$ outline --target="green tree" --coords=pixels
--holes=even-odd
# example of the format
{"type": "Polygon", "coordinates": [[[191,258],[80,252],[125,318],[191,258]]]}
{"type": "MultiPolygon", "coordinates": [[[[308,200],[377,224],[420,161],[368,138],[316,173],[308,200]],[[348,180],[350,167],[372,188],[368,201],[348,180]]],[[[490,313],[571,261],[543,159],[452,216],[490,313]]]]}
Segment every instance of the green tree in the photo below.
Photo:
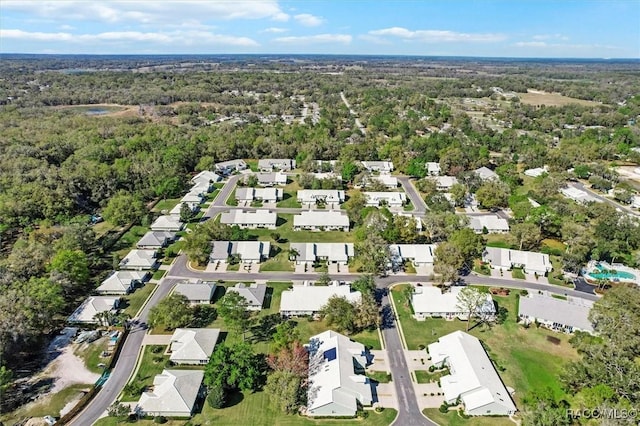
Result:
{"type": "Polygon", "coordinates": [[[328,301],[326,305],[322,307],[320,314],[328,326],[335,326],[340,331],[351,333],[355,331],[356,327],[355,319],[356,313],[356,307],[344,297],[333,296],[328,301]]]}
{"type": "Polygon", "coordinates": [[[472,316],[478,316],[484,303],[486,303],[486,295],[472,287],[463,287],[457,295],[456,307],[467,315],[467,325],[466,330],[469,331],[470,327],[470,323],[472,316]]]}
{"type": "Polygon", "coordinates": [[[13,379],[13,372],[5,366],[1,364],[0,369],[0,401],[4,396],[5,392],[11,384],[13,379]]]}
{"type": "Polygon", "coordinates": [[[371,293],[363,293],[362,296],[361,301],[355,304],[354,329],[357,330],[361,330],[368,329],[379,326],[381,321],[379,309],[376,301],[374,297],[371,293]]]}
{"type": "Polygon", "coordinates": [[[185,235],[183,239],[184,243],[183,250],[188,257],[189,261],[194,262],[201,266],[208,264],[210,254],[212,249],[211,240],[205,231],[200,233],[198,229],[185,235]]]}
{"type": "Polygon", "coordinates": [[[485,208],[493,210],[507,206],[510,193],[510,189],[507,185],[500,181],[492,180],[481,185],[476,192],[476,197],[480,205],[485,208]]]}
{"type": "Polygon", "coordinates": [[[110,198],[105,208],[102,213],[103,217],[108,221],[117,226],[123,226],[132,223],[139,223],[142,217],[148,213],[146,208],[140,198],[127,192],[121,191],[110,198]]]}
{"type": "Polygon", "coordinates": [[[457,183],[452,185],[449,191],[451,195],[453,201],[456,207],[460,207],[464,206],[466,200],[468,195],[468,188],[463,184],[457,183]]]}
{"type": "Polygon", "coordinates": [[[206,400],[210,407],[218,409],[223,408],[225,404],[226,400],[226,395],[224,389],[220,386],[215,386],[207,389],[207,395],[206,400]]]}
{"type": "Polygon", "coordinates": [[[352,282],[351,286],[352,290],[356,291],[360,291],[363,295],[366,294],[374,295],[375,293],[376,285],[374,276],[370,274],[364,274],[352,282]]]}
{"type": "Polygon", "coordinates": [[[69,287],[64,286],[65,293],[72,294],[82,286],[88,284],[90,274],[88,262],[86,255],[81,250],[68,250],[64,249],[57,252],[52,259],[49,268],[52,274],[52,278],[58,274],[71,283],[69,287]]]}
{"type": "Polygon", "coordinates": [[[149,315],[149,324],[153,327],[162,325],[169,330],[187,326],[192,322],[194,313],[193,309],[190,305],[187,297],[181,294],[174,293],[161,300],[158,304],[151,308],[149,315]]]}
{"type": "Polygon", "coordinates": [[[304,397],[305,388],[302,384],[302,378],[290,372],[284,371],[275,371],[268,376],[265,391],[269,396],[271,403],[287,414],[292,414],[296,413],[301,404],[304,397]]]}
{"type": "Polygon", "coordinates": [[[357,257],[362,264],[363,271],[368,274],[381,274],[385,273],[391,258],[387,242],[378,234],[373,232],[366,240],[356,243],[356,253],[358,253],[357,257]]]}
{"type": "Polygon", "coordinates": [[[460,270],[464,264],[465,258],[458,246],[453,244],[450,242],[443,242],[438,245],[435,250],[434,273],[439,274],[439,282],[443,284],[455,282],[458,279],[460,270]]]}
{"type": "Polygon", "coordinates": [[[343,208],[344,208],[351,222],[355,223],[357,225],[361,224],[363,220],[361,213],[362,209],[366,206],[367,201],[364,195],[359,191],[354,191],[347,201],[343,204],[343,208]]]}
{"type": "Polygon", "coordinates": [[[288,320],[277,325],[271,339],[272,341],[272,351],[276,352],[283,348],[290,347],[295,341],[299,340],[299,332],[297,328],[297,323],[292,320],[288,320]]]}
{"type": "Polygon", "coordinates": [[[244,296],[236,291],[227,291],[225,295],[220,299],[217,305],[219,315],[224,319],[225,323],[233,330],[237,332],[242,332],[244,340],[246,330],[248,327],[250,314],[248,310],[248,303],[244,296]]]}
{"type": "Polygon", "coordinates": [[[315,284],[323,286],[329,285],[332,279],[331,279],[330,275],[326,272],[322,272],[318,277],[315,284]]]}
{"type": "Polygon", "coordinates": [[[195,216],[195,213],[187,203],[182,203],[180,209],[180,221],[187,223],[191,221],[195,216]]]}
{"type": "Polygon", "coordinates": [[[412,159],[406,169],[406,173],[411,176],[419,178],[424,178],[426,174],[425,163],[422,159],[412,159]]]}
{"type": "Polygon", "coordinates": [[[241,343],[231,346],[221,344],[216,346],[212,355],[205,369],[204,383],[209,389],[216,388],[223,388],[225,392],[237,390],[248,391],[255,391],[259,389],[263,382],[266,369],[266,364],[263,356],[255,353],[250,345],[246,343],[241,343]]]}
{"type": "Polygon", "coordinates": [[[130,408],[118,401],[115,401],[108,407],[107,412],[108,416],[118,418],[117,423],[118,423],[130,414],[130,408]]]}
{"type": "Polygon", "coordinates": [[[347,182],[351,182],[358,172],[358,166],[354,163],[350,161],[347,161],[342,164],[341,175],[343,180],[347,182]]]}
{"type": "Polygon", "coordinates": [[[468,268],[472,267],[474,258],[480,258],[485,246],[485,241],[482,235],[475,234],[470,228],[463,228],[453,232],[449,238],[449,243],[455,246],[462,255],[464,259],[464,262],[468,268]]]}
{"type": "Polygon", "coordinates": [[[517,223],[512,225],[510,231],[510,239],[513,243],[513,245],[517,246],[519,250],[533,250],[537,248],[542,238],[539,226],[532,223],[528,223],[517,223]]]}

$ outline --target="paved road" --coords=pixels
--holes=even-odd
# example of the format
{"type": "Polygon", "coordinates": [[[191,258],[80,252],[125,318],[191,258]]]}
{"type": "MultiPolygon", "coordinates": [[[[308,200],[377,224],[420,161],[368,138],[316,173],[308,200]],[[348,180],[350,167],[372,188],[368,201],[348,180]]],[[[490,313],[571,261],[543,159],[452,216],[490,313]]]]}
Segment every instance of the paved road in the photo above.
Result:
{"type": "Polygon", "coordinates": [[[612,206],[617,209],[636,216],[640,216],[640,212],[634,210],[626,206],[620,204],[606,197],[584,185],[582,182],[575,182],[568,185],[586,192],[592,196],[612,206]]]}
{"type": "Polygon", "coordinates": [[[124,343],[119,357],[112,371],[110,376],[98,393],[85,409],[68,424],[75,426],[85,426],[94,424],[100,417],[103,413],[113,402],[125,386],[134,370],[143,339],[146,333],[146,325],[150,309],[170,292],[177,280],[165,279],[160,281],[160,284],[142,311],[139,317],[140,324],[132,328],[124,343]]]}
{"type": "Polygon", "coordinates": [[[411,201],[414,207],[413,214],[416,215],[424,215],[427,210],[427,206],[425,202],[420,195],[416,189],[410,177],[398,177],[398,181],[399,180],[405,192],[411,201]]]}

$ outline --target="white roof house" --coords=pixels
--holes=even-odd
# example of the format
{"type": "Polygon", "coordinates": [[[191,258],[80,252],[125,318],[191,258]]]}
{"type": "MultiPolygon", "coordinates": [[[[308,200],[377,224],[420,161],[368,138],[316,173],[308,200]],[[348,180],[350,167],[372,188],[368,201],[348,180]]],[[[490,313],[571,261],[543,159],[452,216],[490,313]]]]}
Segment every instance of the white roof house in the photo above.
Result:
{"type": "Polygon", "coordinates": [[[212,171],[205,170],[200,172],[191,178],[191,183],[195,185],[200,185],[210,187],[210,184],[219,182],[222,180],[222,176],[212,171]]]}
{"type": "Polygon", "coordinates": [[[566,197],[575,201],[580,204],[586,204],[592,202],[603,202],[598,198],[594,197],[585,191],[579,189],[572,186],[570,186],[560,189],[560,192],[566,197]]]}
{"type": "Polygon", "coordinates": [[[257,311],[261,310],[264,303],[267,287],[267,285],[263,283],[252,283],[248,285],[244,283],[239,283],[232,287],[227,288],[227,292],[236,292],[245,298],[248,303],[247,310],[257,311]]]}
{"type": "Polygon", "coordinates": [[[553,268],[548,254],[526,251],[514,250],[502,248],[490,247],[486,247],[483,253],[483,261],[489,263],[492,268],[509,270],[513,267],[521,267],[526,273],[536,273],[539,275],[544,275],[552,270],[553,268]]]}
{"type": "Polygon", "coordinates": [[[436,246],[435,244],[393,244],[388,246],[392,257],[401,262],[405,260],[410,260],[416,266],[424,266],[433,265],[434,261],[434,254],[436,246]]]}
{"type": "Polygon", "coordinates": [[[492,170],[484,166],[479,168],[474,171],[479,177],[480,179],[484,181],[491,180],[495,180],[499,179],[499,176],[492,170]]]}
{"type": "Polygon", "coordinates": [[[367,206],[377,207],[383,205],[391,207],[399,207],[403,205],[406,201],[406,195],[401,192],[362,192],[367,201],[367,206]]]}
{"type": "Polygon", "coordinates": [[[270,242],[264,241],[212,241],[212,250],[210,256],[210,260],[216,262],[226,262],[231,255],[239,254],[242,262],[249,263],[259,263],[268,258],[270,250],[270,242]]]}
{"type": "Polygon", "coordinates": [[[485,215],[479,215],[469,216],[469,227],[474,230],[475,233],[479,234],[483,233],[485,227],[488,233],[504,233],[509,232],[510,228],[507,220],[496,215],[490,214],[485,215]]]}
{"type": "Polygon", "coordinates": [[[257,173],[256,175],[258,180],[258,184],[262,186],[283,186],[287,184],[287,176],[283,173],[277,172],[273,173],[257,173]]]}
{"type": "Polygon", "coordinates": [[[197,370],[193,369],[185,370],[168,370],[164,369],[162,373],[154,377],[152,391],[143,393],[138,402],[136,409],[145,415],[150,416],[189,417],[193,414],[196,401],[202,394],[202,383],[204,376],[204,370],[197,370]]]}
{"type": "Polygon", "coordinates": [[[221,214],[221,223],[229,225],[237,225],[241,228],[253,229],[258,228],[275,229],[277,222],[277,214],[269,210],[264,210],[260,209],[253,211],[246,211],[234,209],[221,214]]]}
{"type": "Polygon", "coordinates": [[[361,161],[363,167],[369,171],[375,171],[383,173],[389,173],[394,170],[394,166],[392,162],[386,161],[361,161]]]}
{"type": "MultiPolygon", "coordinates": [[[[431,286],[424,286],[422,287],[415,287],[411,302],[414,311],[414,315],[417,320],[423,320],[428,317],[442,317],[449,319],[457,318],[464,320],[468,320],[468,312],[461,310],[458,306],[458,296],[463,287],[451,287],[449,291],[443,293],[440,288],[431,286]]],[[[490,294],[487,293],[483,304],[477,310],[473,315],[481,315],[486,318],[490,318],[494,316],[496,312],[494,304],[490,294]]]]}
{"type": "Polygon", "coordinates": [[[239,171],[244,170],[248,167],[244,160],[240,159],[235,159],[237,160],[232,160],[216,163],[215,166],[216,171],[224,175],[227,175],[239,171]]]}
{"type": "Polygon", "coordinates": [[[196,188],[196,191],[189,192],[182,197],[179,204],[183,203],[196,204],[200,204],[204,202],[205,198],[202,194],[203,193],[199,192],[196,188]]]}
{"type": "Polygon", "coordinates": [[[119,265],[120,269],[129,270],[137,270],[154,269],[157,265],[157,257],[156,259],[157,252],[154,250],[143,250],[135,249],[130,251],[120,263],[119,265]]]}
{"type": "Polygon", "coordinates": [[[220,329],[204,328],[177,328],[172,335],[169,348],[170,356],[170,360],[176,364],[193,364],[198,365],[207,364],[218,340],[220,332],[220,329]]]}
{"type": "Polygon", "coordinates": [[[96,314],[104,312],[115,312],[119,306],[120,298],[112,296],[91,296],[86,299],[83,302],[68,318],[68,322],[75,323],[98,323],[99,321],[95,318],[96,314]]]}
{"type": "Polygon", "coordinates": [[[201,304],[210,304],[216,288],[216,284],[212,282],[205,282],[198,280],[194,281],[187,281],[176,284],[173,290],[176,293],[184,295],[192,305],[201,304]]]}
{"type": "Polygon", "coordinates": [[[331,179],[338,179],[341,181],[343,180],[341,175],[333,172],[315,172],[311,175],[316,179],[320,180],[331,179]]]}
{"type": "Polygon", "coordinates": [[[335,230],[348,232],[350,223],[347,215],[337,211],[329,211],[316,210],[312,211],[304,211],[293,217],[293,230],[311,230],[315,231],[328,230],[335,230]]]}
{"type": "Polygon", "coordinates": [[[548,168],[549,167],[545,166],[541,168],[534,168],[525,170],[524,173],[525,175],[530,177],[534,177],[534,178],[548,173],[548,168]]]}
{"type": "Polygon", "coordinates": [[[296,264],[302,264],[307,263],[311,264],[317,261],[326,261],[329,263],[336,263],[346,265],[349,259],[354,256],[354,243],[290,243],[290,250],[295,250],[299,253],[296,259],[296,264]]]}
{"type": "Polygon", "coordinates": [[[640,196],[636,195],[635,195],[631,197],[631,207],[634,208],[640,208],[640,196]]]}
{"type": "Polygon", "coordinates": [[[395,177],[388,174],[382,174],[378,175],[370,176],[369,179],[376,180],[389,189],[394,189],[398,187],[398,179],[395,177]]]}
{"type": "Polygon", "coordinates": [[[142,249],[158,249],[164,247],[176,237],[176,233],[169,231],[148,231],[136,244],[137,248],[142,249]]]}
{"type": "Polygon", "coordinates": [[[169,211],[169,215],[175,216],[179,218],[180,215],[182,210],[182,207],[185,203],[189,209],[193,212],[197,212],[200,208],[200,203],[198,202],[182,202],[182,201],[177,204],[169,211]]]}
{"type": "Polygon", "coordinates": [[[437,190],[442,191],[448,191],[453,185],[458,183],[457,177],[451,176],[442,176],[438,175],[431,178],[435,183],[437,190]]]}
{"type": "Polygon", "coordinates": [[[284,316],[293,316],[312,315],[317,314],[325,305],[332,296],[344,297],[351,302],[359,302],[362,294],[358,291],[351,291],[350,285],[340,285],[336,283],[327,286],[299,285],[295,285],[290,289],[283,291],[281,297],[280,313],[284,316]]]}
{"type": "Polygon", "coordinates": [[[282,200],[283,196],[283,190],[279,188],[252,188],[248,187],[246,188],[237,188],[235,194],[236,200],[239,202],[251,202],[255,200],[260,200],[260,201],[273,203],[282,200]]]}
{"type": "Polygon", "coordinates": [[[180,221],[179,216],[173,215],[161,215],[154,221],[150,227],[151,230],[156,231],[170,231],[177,232],[183,229],[184,223],[180,221]]]}
{"type": "Polygon", "coordinates": [[[341,190],[324,190],[320,189],[316,190],[310,189],[308,190],[299,190],[297,193],[297,201],[304,204],[314,204],[320,201],[328,204],[329,203],[337,204],[345,202],[345,191],[341,190]]]}
{"type": "Polygon", "coordinates": [[[148,275],[148,273],[144,271],[114,271],[110,276],[106,278],[96,290],[97,293],[103,295],[115,294],[122,295],[130,293],[137,285],[145,281],[148,275]]]}
{"type": "Polygon", "coordinates": [[[260,171],[267,172],[273,171],[275,169],[283,171],[288,171],[292,170],[296,168],[296,161],[292,159],[260,159],[258,162],[258,167],[260,171]]]}
{"type": "Polygon", "coordinates": [[[371,405],[373,400],[371,385],[368,378],[362,373],[367,363],[366,350],[364,345],[353,341],[341,334],[329,330],[311,337],[308,345],[309,355],[309,381],[307,411],[308,416],[345,416],[354,417],[359,404],[366,406],[371,405]]]}
{"type": "Polygon", "coordinates": [[[441,337],[438,341],[428,345],[428,351],[434,365],[445,365],[449,367],[451,374],[440,378],[440,384],[444,392],[445,400],[449,403],[454,403],[459,397],[464,405],[465,413],[469,415],[511,415],[517,411],[515,404],[479,340],[475,337],[461,331],[457,331],[441,337]]]}
{"type": "Polygon", "coordinates": [[[522,296],[519,300],[518,314],[520,319],[526,323],[531,323],[537,321],[542,324],[551,329],[564,332],[571,333],[578,330],[587,332],[594,333],[593,323],[588,318],[589,313],[594,303],[595,302],[589,300],[567,296],[563,298],[553,297],[549,292],[530,292],[526,297],[522,296]]]}
{"type": "Polygon", "coordinates": [[[441,172],[441,168],[438,162],[426,162],[425,167],[428,176],[439,176],[440,172],[441,172]]]}

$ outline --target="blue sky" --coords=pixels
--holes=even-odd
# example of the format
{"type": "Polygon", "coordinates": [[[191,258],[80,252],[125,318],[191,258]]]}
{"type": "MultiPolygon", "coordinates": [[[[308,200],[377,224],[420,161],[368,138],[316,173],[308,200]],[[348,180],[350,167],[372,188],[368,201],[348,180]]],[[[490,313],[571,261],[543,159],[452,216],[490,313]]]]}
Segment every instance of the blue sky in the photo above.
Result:
{"type": "Polygon", "coordinates": [[[438,0],[387,0],[383,1],[335,0],[278,1],[272,0],[199,1],[133,0],[122,1],[92,0],[73,1],[59,0],[0,0],[0,52],[115,54],[315,53],[338,54],[378,54],[518,57],[640,58],[640,0],[438,0]]]}

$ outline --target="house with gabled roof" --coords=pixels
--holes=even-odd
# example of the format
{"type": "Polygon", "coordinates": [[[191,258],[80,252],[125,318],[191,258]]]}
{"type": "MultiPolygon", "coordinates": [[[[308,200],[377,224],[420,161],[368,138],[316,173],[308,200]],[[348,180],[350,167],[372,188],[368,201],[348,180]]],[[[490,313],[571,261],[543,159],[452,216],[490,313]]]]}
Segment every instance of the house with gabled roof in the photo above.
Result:
{"type": "Polygon", "coordinates": [[[371,172],[389,173],[394,170],[393,162],[387,161],[362,161],[361,163],[363,167],[367,170],[371,172]]]}
{"type": "Polygon", "coordinates": [[[228,258],[234,255],[239,255],[242,262],[247,263],[259,263],[268,258],[270,251],[270,242],[266,241],[212,241],[212,250],[210,256],[210,261],[215,262],[227,262],[228,258]]]}
{"type": "Polygon", "coordinates": [[[294,231],[302,230],[321,231],[333,231],[331,230],[348,232],[350,224],[348,216],[338,211],[314,210],[312,211],[304,211],[293,217],[293,227],[294,231]]]}
{"type": "Polygon", "coordinates": [[[279,172],[270,172],[268,173],[257,173],[256,175],[259,185],[264,187],[279,186],[283,186],[287,184],[288,179],[286,174],[279,172]]]}
{"type": "MultiPolygon", "coordinates": [[[[470,313],[459,307],[458,302],[458,296],[463,287],[452,286],[449,290],[443,292],[440,288],[432,286],[422,286],[420,287],[415,287],[411,299],[411,303],[414,313],[414,317],[419,321],[423,321],[429,317],[440,317],[450,320],[457,318],[461,320],[467,320],[470,313]]],[[[481,316],[483,320],[491,320],[495,318],[496,311],[494,301],[488,292],[484,297],[483,301],[472,314],[472,316],[481,316]]]]}
{"type": "Polygon", "coordinates": [[[349,284],[340,285],[338,281],[326,286],[315,286],[306,281],[303,285],[294,285],[289,289],[283,291],[281,295],[281,300],[280,311],[281,315],[286,317],[293,316],[298,316],[315,315],[325,306],[330,298],[334,296],[346,298],[349,301],[355,303],[360,301],[362,296],[359,291],[352,291],[349,284]]]}
{"type": "Polygon", "coordinates": [[[262,209],[258,209],[254,211],[246,211],[237,209],[233,209],[221,214],[221,218],[220,222],[231,226],[236,225],[244,229],[254,229],[258,228],[275,229],[277,222],[277,214],[269,210],[262,209]]]}
{"type": "Polygon", "coordinates": [[[270,172],[274,170],[288,171],[292,170],[296,168],[296,161],[293,159],[259,159],[258,162],[258,169],[263,172],[270,172]]]}
{"type": "Polygon", "coordinates": [[[149,275],[147,271],[113,271],[113,273],[106,278],[96,290],[96,293],[103,295],[124,295],[131,292],[139,285],[140,285],[146,281],[149,275]]]}
{"type": "Polygon", "coordinates": [[[307,348],[309,353],[309,379],[306,415],[313,417],[329,416],[334,417],[354,417],[359,406],[368,406],[372,404],[373,400],[371,384],[369,380],[364,374],[364,369],[367,364],[367,352],[365,346],[341,334],[328,330],[310,338],[307,348]]]}
{"type": "Polygon", "coordinates": [[[297,192],[297,201],[303,204],[311,205],[312,204],[322,203],[335,205],[343,203],[345,200],[345,191],[332,189],[327,190],[319,189],[304,189],[297,192]]]}
{"type": "Polygon", "coordinates": [[[403,263],[406,259],[412,262],[414,266],[433,266],[435,254],[436,244],[392,244],[388,246],[393,263],[403,263]]]}
{"type": "Polygon", "coordinates": [[[191,178],[191,182],[194,186],[199,185],[204,188],[205,187],[210,188],[212,183],[216,183],[220,182],[223,178],[218,174],[212,171],[205,170],[200,172],[191,178]]]}
{"type": "Polygon", "coordinates": [[[362,192],[366,200],[366,205],[372,207],[386,206],[391,207],[400,207],[404,205],[407,200],[406,195],[402,192],[362,192]]]}
{"type": "Polygon", "coordinates": [[[119,265],[120,269],[127,270],[146,270],[155,269],[158,265],[157,253],[156,250],[144,250],[134,249],[129,252],[122,260],[119,265]]]}
{"type": "Polygon", "coordinates": [[[224,176],[247,169],[248,167],[245,161],[241,159],[232,160],[216,163],[215,168],[216,172],[221,174],[224,176]]]}
{"type": "Polygon", "coordinates": [[[183,230],[184,224],[180,219],[179,215],[161,215],[154,221],[150,227],[151,230],[156,231],[170,231],[177,232],[183,230]]]}
{"type": "Polygon", "coordinates": [[[257,188],[245,187],[243,188],[237,188],[235,194],[236,200],[240,203],[250,203],[254,201],[261,201],[267,203],[274,203],[283,199],[283,190],[279,188],[257,188]]]}
{"type": "Polygon", "coordinates": [[[253,311],[260,311],[263,306],[267,288],[266,283],[253,283],[249,284],[239,283],[234,286],[227,288],[227,292],[236,292],[245,298],[248,304],[247,309],[253,311]]]}
{"type": "Polygon", "coordinates": [[[346,265],[350,259],[354,256],[354,243],[290,243],[290,251],[294,251],[298,254],[295,257],[296,264],[312,264],[323,260],[329,264],[337,264],[346,265]]]}
{"type": "Polygon", "coordinates": [[[210,304],[212,300],[216,288],[216,284],[212,282],[207,282],[199,280],[186,280],[175,285],[173,292],[184,295],[191,305],[206,304],[210,304]]]}
{"type": "Polygon", "coordinates": [[[552,330],[568,333],[572,333],[576,331],[582,331],[594,334],[594,325],[589,319],[589,314],[594,302],[586,299],[576,298],[570,296],[556,297],[550,293],[541,291],[537,292],[532,291],[526,296],[519,297],[518,314],[519,319],[525,324],[538,323],[552,330]]]}
{"type": "Polygon", "coordinates": [[[219,337],[220,330],[211,328],[176,328],[172,336],[168,350],[170,354],[170,361],[176,364],[201,365],[207,364],[213,352],[219,337]]]}
{"type": "Polygon", "coordinates": [[[156,250],[164,247],[174,240],[176,236],[176,232],[166,231],[148,231],[136,244],[137,249],[151,249],[156,250]]]}
{"type": "Polygon", "coordinates": [[[425,167],[428,176],[439,176],[441,172],[441,168],[438,162],[426,162],[425,167]]]}
{"type": "Polygon", "coordinates": [[[492,170],[484,166],[475,170],[474,172],[482,181],[497,180],[499,179],[499,176],[492,170]]]}
{"type": "Polygon", "coordinates": [[[553,269],[553,267],[548,254],[535,252],[508,249],[493,247],[486,247],[482,256],[483,261],[489,264],[494,269],[508,270],[514,267],[521,268],[528,273],[535,273],[544,276],[553,269]]]}
{"type": "Polygon", "coordinates": [[[68,322],[73,323],[81,323],[96,324],[100,322],[96,316],[101,313],[106,312],[117,312],[120,302],[120,297],[114,296],[91,296],[86,299],[83,302],[68,318],[68,322]]]}
{"type": "Polygon", "coordinates": [[[510,229],[508,221],[494,214],[488,214],[484,215],[477,215],[469,216],[469,226],[476,234],[482,234],[486,230],[487,233],[507,233],[510,229]]]}
{"type": "Polygon", "coordinates": [[[136,407],[136,411],[147,416],[184,417],[189,417],[194,414],[194,409],[199,398],[203,398],[205,393],[202,384],[204,376],[204,370],[189,369],[187,370],[175,370],[164,369],[161,374],[155,376],[152,387],[147,391],[142,394],[136,407]]]}

